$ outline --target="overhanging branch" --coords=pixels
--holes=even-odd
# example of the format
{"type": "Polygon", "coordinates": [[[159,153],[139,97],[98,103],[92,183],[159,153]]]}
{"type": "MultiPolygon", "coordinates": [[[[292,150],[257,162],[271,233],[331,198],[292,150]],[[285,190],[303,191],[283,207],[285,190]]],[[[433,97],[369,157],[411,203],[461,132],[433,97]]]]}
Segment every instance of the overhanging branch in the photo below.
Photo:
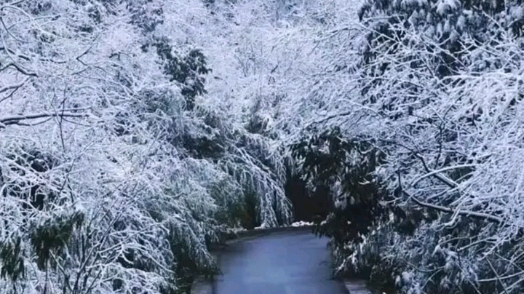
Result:
{"type": "Polygon", "coordinates": [[[453,187],[457,187],[458,185],[456,182],[450,179],[439,174],[440,173],[446,171],[458,169],[462,168],[475,167],[476,167],[476,164],[466,164],[455,166],[450,166],[437,170],[429,170],[424,162],[425,169],[428,173],[421,176],[414,180],[411,186],[414,186],[422,180],[428,177],[433,176],[446,183],[446,184],[453,185],[453,187]]]}
{"type": "Polygon", "coordinates": [[[420,206],[437,210],[443,212],[454,214],[456,214],[488,220],[494,222],[498,224],[503,224],[503,219],[499,217],[484,213],[464,210],[454,210],[454,209],[438,205],[427,203],[420,200],[403,190],[402,192],[420,206]]]}
{"type": "Polygon", "coordinates": [[[30,72],[26,70],[20,66],[14,63],[10,63],[4,66],[5,67],[0,68],[0,71],[4,71],[6,69],[10,67],[14,67],[17,71],[27,76],[31,76],[35,77],[39,76],[36,73],[30,72]]]}
{"type": "Polygon", "coordinates": [[[2,128],[8,125],[23,125],[23,121],[27,120],[31,120],[44,118],[59,117],[84,117],[88,115],[84,113],[71,113],[67,112],[69,113],[48,113],[30,114],[17,116],[13,116],[4,118],[0,118],[0,128],[2,128]]]}

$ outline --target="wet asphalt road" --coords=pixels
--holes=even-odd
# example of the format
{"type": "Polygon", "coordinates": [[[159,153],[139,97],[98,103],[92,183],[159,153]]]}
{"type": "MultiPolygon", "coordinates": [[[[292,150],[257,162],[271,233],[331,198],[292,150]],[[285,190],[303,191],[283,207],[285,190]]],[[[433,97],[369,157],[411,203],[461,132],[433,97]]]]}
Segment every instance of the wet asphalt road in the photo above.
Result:
{"type": "Polygon", "coordinates": [[[217,256],[223,275],[219,276],[213,284],[212,289],[213,294],[348,294],[342,283],[331,278],[330,267],[330,259],[326,238],[320,239],[307,231],[291,232],[275,233],[270,235],[237,242],[230,245],[217,256]]]}

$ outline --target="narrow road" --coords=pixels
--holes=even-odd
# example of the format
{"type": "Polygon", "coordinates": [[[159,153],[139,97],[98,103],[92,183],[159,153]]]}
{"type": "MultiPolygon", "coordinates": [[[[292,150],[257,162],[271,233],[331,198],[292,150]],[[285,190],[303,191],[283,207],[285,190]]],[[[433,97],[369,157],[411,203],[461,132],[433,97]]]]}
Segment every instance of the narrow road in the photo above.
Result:
{"type": "Polygon", "coordinates": [[[348,293],[342,283],[331,278],[330,261],[329,252],[327,248],[327,238],[320,239],[307,231],[277,233],[238,242],[231,244],[219,255],[218,259],[223,275],[218,277],[210,288],[212,294],[344,294],[348,293]]]}

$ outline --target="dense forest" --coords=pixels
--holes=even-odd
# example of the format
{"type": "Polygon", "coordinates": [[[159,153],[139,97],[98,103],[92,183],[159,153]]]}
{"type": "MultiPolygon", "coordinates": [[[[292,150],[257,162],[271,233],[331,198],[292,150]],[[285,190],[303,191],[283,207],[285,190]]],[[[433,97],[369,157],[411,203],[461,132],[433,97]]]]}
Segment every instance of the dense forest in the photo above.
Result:
{"type": "Polygon", "coordinates": [[[524,293],[524,117],[524,3],[519,0],[129,0],[0,0],[0,243],[0,289],[8,294],[185,293],[196,275],[211,275],[218,270],[208,249],[234,230],[282,226],[296,219],[312,218],[304,210],[314,214],[317,234],[330,236],[337,275],[367,278],[387,291],[412,294],[467,293],[524,293]]]}

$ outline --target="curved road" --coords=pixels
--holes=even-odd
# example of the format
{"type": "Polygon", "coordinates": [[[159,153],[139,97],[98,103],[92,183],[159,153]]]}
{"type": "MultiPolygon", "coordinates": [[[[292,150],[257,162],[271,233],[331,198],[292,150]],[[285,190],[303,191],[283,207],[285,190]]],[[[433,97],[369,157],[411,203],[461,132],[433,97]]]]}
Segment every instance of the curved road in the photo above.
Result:
{"type": "Polygon", "coordinates": [[[320,239],[307,231],[277,233],[238,242],[231,244],[222,252],[218,256],[218,261],[223,274],[219,276],[207,292],[214,294],[331,294],[348,294],[342,283],[331,278],[330,259],[326,238],[320,239]]]}

